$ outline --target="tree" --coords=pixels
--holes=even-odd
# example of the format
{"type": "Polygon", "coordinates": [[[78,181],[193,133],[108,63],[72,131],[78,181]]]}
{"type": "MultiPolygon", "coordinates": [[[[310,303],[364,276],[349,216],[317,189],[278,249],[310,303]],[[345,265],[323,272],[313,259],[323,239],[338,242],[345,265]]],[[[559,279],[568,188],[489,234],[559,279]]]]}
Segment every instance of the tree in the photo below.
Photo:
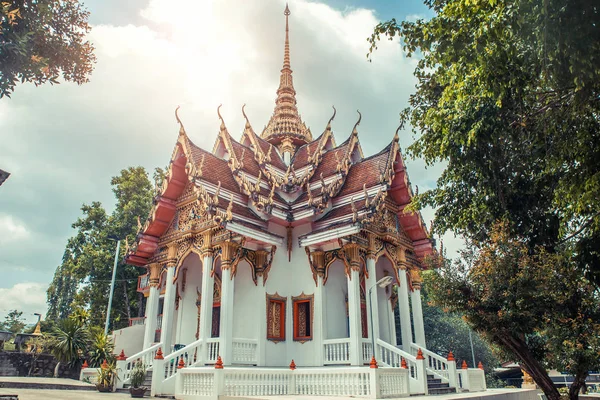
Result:
{"type": "Polygon", "coordinates": [[[122,258],[126,250],[125,243],[133,243],[138,230],[138,218],[147,216],[152,205],[153,191],[152,185],[143,167],[131,167],[121,171],[120,175],[112,178],[111,182],[116,199],[115,210],[109,215],[99,201],[81,207],[83,215],[72,225],[76,232],[67,242],[62,264],[58,267],[48,291],[49,318],[66,318],[76,310],[86,310],[89,315],[89,326],[103,326],[105,321],[116,242],[110,238],[120,238],[122,243],[117,270],[117,278],[110,320],[114,329],[126,327],[133,311],[137,312],[137,304],[139,300],[136,294],[139,271],[136,267],[124,264],[122,258]]]}
{"type": "Polygon", "coordinates": [[[433,304],[427,290],[428,282],[431,278],[431,272],[428,271],[423,274],[425,284],[421,291],[422,299],[423,318],[428,349],[445,357],[451,350],[456,360],[466,360],[469,365],[476,367],[472,362],[472,356],[470,342],[472,337],[475,358],[476,362],[482,362],[487,374],[490,375],[495,367],[499,366],[499,361],[495,356],[491,347],[487,341],[480,336],[477,332],[473,332],[469,326],[462,318],[460,314],[456,313],[445,312],[443,309],[433,304]]]}
{"type": "Polygon", "coordinates": [[[4,321],[0,329],[12,332],[14,334],[22,332],[26,325],[22,316],[23,312],[16,310],[11,310],[6,316],[4,321]]]}
{"type": "Polygon", "coordinates": [[[18,82],[33,82],[36,86],[48,82],[58,85],[61,74],[64,80],[82,84],[88,81],[96,59],[93,53],[94,48],[90,42],[85,40],[85,36],[91,29],[88,23],[89,12],[77,0],[1,0],[0,5],[0,99],[4,96],[10,97],[18,82]]]}
{"type": "Polygon", "coordinates": [[[587,376],[589,370],[599,367],[600,340],[597,335],[600,325],[600,307],[594,286],[581,275],[573,261],[561,254],[548,252],[539,245],[533,253],[524,240],[511,233],[506,222],[496,226],[491,232],[490,241],[478,248],[472,246],[462,254],[462,258],[452,265],[443,261],[435,273],[435,278],[428,281],[433,302],[449,311],[461,313],[472,327],[505,351],[508,358],[516,357],[527,371],[550,399],[559,399],[560,395],[546,372],[547,367],[559,368],[572,374],[575,378],[571,390],[571,399],[577,398],[578,391],[587,376]]]}
{"type": "Polygon", "coordinates": [[[62,319],[57,325],[51,334],[50,350],[52,355],[58,360],[54,374],[58,378],[58,371],[61,363],[67,363],[72,366],[80,361],[80,356],[87,351],[90,338],[88,328],[75,319],[62,319]]]}
{"type": "Polygon", "coordinates": [[[600,283],[600,165],[600,119],[600,14],[595,3],[586,1],[542,0],[473,1],[469,0],[425,0],[435,13],[433,19],[399,23],[395,20],[379,23],[370,39],[372,52],[381,36],[401,36],[406,54],[420,57],[415,73],[418,80],[416,92],[410,98],[410,108],[404,114],[420,137],[407,149],[412,156],[423,157],[428,166],[441,160],[448,163],[435,188],[417,196],[416,207],[430,205],[436,208],[436,232],[449,230],[477,241],[486,240],[495,222],[505,218],[512,222],[512,228],[533,246],[540,244],[550,250],[566,240],[573,244],[573,255],[579,266],[596,284],[600,283]]]}
{"type": "MultiPolygon", "coordinates": [[[[600,96],[600,14],[595,4],[584,1],[544,0],[425,0],[435,15],[429,20],[399,23],[395,20],[380,23],[369,40],[373,51],[382,35],[391,39],[400,35],[407,55],[420,57],[416,69],[417,87],[403,115],[418,136],[407,152],[414,157],[422,157],[428,165],[441,161],[447,164],[434,189],[416,196],[413,208],[429,205],[436,209],[435,232],[440,233],[450,230],[465,237],[476,250],[495,247],[495,227],[499,221],[507,221],[513,236],[529,259],[515,251],[489,265],[503,265],[512,270],[522,262],[543,267],[554,280],[543,289],[552,313],[532,313],[524,289],[535,292],[540,290],[524,281],[505,276],[505,292],[514,294],[514,301],[489,303],[488,291],[470,291],[469,301],[488,306],[484,311],[498,313],[498,318],[467,318],[469,324],[492,338],[504,314],[523,321],[522,325],[514,324],[519,341],[513,343],[497,341],[503,349],[518,358],[528,360],[526,367],[537,371],[532,375],[550,398],[559,396],[548,380],[542,365],[549,361],[544,357],[553,346],[574,356],[568,368],[576,374],[574,363],[581,363],[580,368],[589,368],[586,353],[595,343],[572,341],[583,347],[573,353],[565,339],[572,331],[588,332],[590,321],[576,318],[576,312],[586,313],[598,305],[598,293],[592,296],[588,293],[600,284],[600,187],[600,96]],[[569,280],[583,283],[584,296],[568,285],[569,280]],[[556,323],[562,319],[572,326],[568,330],[556,323]],[[561,288],[567,290],[568,301],[559,297],[561,288]]],[[[462,302],[453,309],[470,315],[469,304],[462,302]]],[[[475,275],[465,274],[462,283],[468,288],[475,275]]],[[[473,254],[473,261],[483,262],[473,254]]]]}

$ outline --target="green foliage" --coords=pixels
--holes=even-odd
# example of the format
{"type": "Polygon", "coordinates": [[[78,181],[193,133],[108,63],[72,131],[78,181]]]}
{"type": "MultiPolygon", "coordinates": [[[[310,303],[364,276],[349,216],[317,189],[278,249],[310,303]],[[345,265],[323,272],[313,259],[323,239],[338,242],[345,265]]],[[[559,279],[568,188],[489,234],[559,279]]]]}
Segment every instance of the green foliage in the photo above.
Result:
{"type": "Polygon", "coordinates": [[[437,234],[450,230],[468,239],[471,247],[458,265],[444,267],[432,289],[434,301],[466,316],[469,324],[521,361],[551,400],[559,397],[545,371],[545,365],[556,365],[577,374],[571,393],[571,399],[592,364],[590,354],[598,351],[596,341],[588,333],[597,327],[598,294],[593,291],[600,283],[600,118],[600,14],[595,3],[582,0],[424,0],[435,14],[432,19],[399,23],[395,20],[379,23],[370,39],[372,53],[381,37],[400,37],[406,54],[420,58],[415,71],[417,89],[403,115],[418,136],[408,150],[413,157],[422,157],[428,165],[442,161],[447,163],[436,188],[416,196],[412,207],[432,206],[436,209],[435,224],[437,234]],[[498,221],[508,221],[501,230],[496,227],[498,221]],[[505,233],[510,226],[511,236],[505,233]]]}
{"type": "Polygon", "coordinates": [[[85,309],[89,314],[88,324],[102,327],[105,321],[116,242],[110,238],[121,238],[122,242],[117,269],[117,278],[110,320],[112,330],[128,326],[128,320],[132,314],[137,312],[137,278],[140,271],[135,267],[124,264],[123,257],[126,251],[126,243],[133,243],[137,234],[138,218],[143,218],[148,215],[151,207],[153,194],[152,185],[143,167],[131,167],[121,171],[120,175],[112,178],[111,183],[116,199],[116,207],[112,214],[108,215],[100,202],[82,205],[83,215],[72,225],[76,232],[67,242],[62,264],[58,267],[47,293],[49,309],[48,318],[65,318],[72,314],[75,309],[85,309]]]}
{"type": "Polygon", "coordinates": [[[116,362],[113,361],[102,367],[98,369],[97,381],[96,386],[99,387],[113,387],[116,382],[118,378],[117,373],[116,362]]]}
{"type": "Polygon", "coordinates": [[[85,36],[91,29],[88,23],[89,12],[77,1],[69,0],[1,0],[0,5],[0,99],[4,96],[10,97],[17,83],[32,82],[37,86],[47,82],[58,85],[61,74],[64,80],[81,84],[87,82],[96,59],[93,53],[94,48],[90,42],[85,40],[85,36]]]}
{"type": "Polygon", "coordinates": [[[570,258],[561,254],[549,253],[539,245],[533,252],[523,240],[510,233],[505,222],[492,230],[490,241],[479,248],[471,247],[462,253],[462,259],[452,264],[443,261],[439,268],[427,282],[433,302],[449,311],[463,314],[470,325],[502,350],[505,358],[518,360],[551,399],[559,397],[546,372],[546,368],[556,368],[574,374],[576,382],[574,396],[587,375],[587,371],[600,367],[600,340],[597,333],[600,329],[600,310],[598,296],[593,285],[582,276],[570,258]]]}
{"type": "MultiPolygon", "coordinates": [[[[423,318],[428,349],[445,357],[452,350],[455,359],[460,361],[466,360],[470,367],[476,367],[476,365],[472,365],[472,357],[469,334],[471,329],[458,313],[443,312],[444,310],[432,304],[430,300],[427,288],[431,273],[427,272],[423,274],[425,285],[421,291],[422,299],[423,318]]],[[[472,332],[473,347],[476,363],[482,362],[487,373],[491,373],[500,363],[493,353],[492,348],[489,343],[476,332],[472,332]]]]}
{"type": "Polygon", "coordinates": [[[574,256],[579,266],[596,284],[600,283],[600,149],[600,100],[600,14],[592,1],[539,0],[476,1],[470,0],[426,0],[436,14],[431,20],[399,23],[395,20],[379,23],[370,39],[372,51],[381,36],[400,36],[407,54],[420,56],[415,73],[418,80],[417,91],[410,98],[410,108],[404,114],[420,136],[408,149],[413,156],[422,157],[430,165],[441,160],[448,163],[435,188],[416,197],[416,206],[430,205],[436,209],[436,229],[439,233],[450,230],[477,241],[486,240],[495,222],[507,217],[515,231],[525,239],[530,247],[541,244],[551,250],[565,241],[573,242],[574,256]]]}
{"type": "Polygon", "coordinates": [[[92,339],[91,343],[89,347],[88,359],[90,367],[99,367],[105,359],[110,363],[115,362],[114,348],[114,344],[111,337],[107,335],[105,335],[103,331],[98,331],[92,334],[92,339]]]}
{"type": "Polygon", "coordinates": [[[72,366],[79,362],[80,358],[87,350],[89,339],[89,333],[86,327],[74,319],[64,319],[59,321],[51,335],[52,341],[50,346],[51,352],[59,362],[70,364],[72,366]]]}
{"type": "Polygon", "coordinates": [[[23,312],[16,310],[11,310],[6,316],[4,322],[0,324],[0,330],[8,331],[14,334],[22,332],[26,325],[22,316],[23,312]]]}
{"type": "Polygon", "coordinates": [[[146,368],[144,364],[140,359],[135,364],[135,365],[131,372],[130,377],[130,382],[132,387],[137,388],[143,385],[146,377],[146,368]]]}

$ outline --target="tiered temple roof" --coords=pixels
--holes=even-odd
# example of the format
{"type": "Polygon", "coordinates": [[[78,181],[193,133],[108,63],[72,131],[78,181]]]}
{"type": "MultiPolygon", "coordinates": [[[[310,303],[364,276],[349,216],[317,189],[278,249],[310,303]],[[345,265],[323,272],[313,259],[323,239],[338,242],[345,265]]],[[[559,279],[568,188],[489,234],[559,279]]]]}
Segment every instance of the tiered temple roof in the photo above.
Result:
{"type": "Polygon", "coordinates": [[[269,245],[283,245],[286,239],[266,229],[271,222],[291,228],[311,222],[313,231],[298,238],[300,246],[321,246],[368,229],[383,235],[387,229],[403,232],[402,236],[414,250],[415,256],[419,259],[433,251],[433,245],[420,214],[405,210],[413,195],[399,145],[398,130],[389,144],[377,154],[364,158],[359,139],[360,115],[348,139],[337,147],[331,126],[336,110],[321,135],[315,139],[298,114],[289,55],[289,10],[286,6],[286,31],[284,60],[274,113],[260,137],[255,133],[243,107],[242,111],[246,124],[239,143],[231,136],[220,113],[220,128],[212,153],[201,148],[191,141],[178,117],[180,129],[167,176],[155,198],[153,211],[140,231],[135,245],[127,255],[128,263],[141,266],[146,265],[164,241],[181,231],[179,223],[190,223],[192,230],[201,230],[207,226],[219,226],[230,232],[244,236],[246,240],[269,245]],[[287,163],[282,155],[288,151],[293,155],[287,163]],[[181,204],[189,202],[189,207],[181,209],[181,204]]]}

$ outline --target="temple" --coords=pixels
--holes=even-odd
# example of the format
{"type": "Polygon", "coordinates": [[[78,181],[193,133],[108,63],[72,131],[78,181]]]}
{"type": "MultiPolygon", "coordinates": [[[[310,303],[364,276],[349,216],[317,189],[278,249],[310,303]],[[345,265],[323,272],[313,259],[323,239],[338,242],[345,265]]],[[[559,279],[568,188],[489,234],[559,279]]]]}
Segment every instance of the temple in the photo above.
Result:
{"type": "Polygon", "coordinates": [[[212,152],[198,147],[191,140],[177,114],[179,132],[166,178],[156,195],[152,212],[140,229],[137,240],[127,253],[127,263],[145,268],[137,288],[146,298],[145,317],[135,322],[144,327],[139,352],[128,357],[122,354],[124,384],[134,361],[140,359],[153,370],[152,394],[174,394],[183,398],[203,398],[212,394],[245,395],[291,394],[295,390],[307,394],[340,394],[381,397],[364,384],[352,387],[353,375],[363,374],[384,389],[385,381],[394,395],[435,393],[431,380],[452,391],[465,387],[467,376],[461,381],[453,359],[427,351],[420,297],[422,261],[435,252],[433,242],[419,213],[406,210],[413,194],[399,144],[398,131],[390,136],[390,143],[378,153],[365,158],[359,140],[360,114],[348,138],[338,146],[331,129],[336,110],[320,134],[315,137],[299,115],[291,66],[289,34],[289,10],[286,5],[284,58],[273,114],[260,135],[255,132],[243,107],[245,127],[238,142],[230,133],[219,112],[220,128],[212,152]],[[252,371],[265,387],[229,392],[227,379],[237,379],[234,386],[244,388],[244,372],[252,371]],[[318,373],[325,380],[310,390],[296,382],[309,373],[301,367],[326,367],[318,373]],[[282,392],[275,389],[277,373],[298,375],[282,392]],[[225,380],[221,393],[211,392],[220,380],[225,380]],[[348,385],[335,383],[340,374],[347,376],[348,385]],[[222,376],[216,371],[224,366],[226,373],[222,376]],[[381,367],[375,375],[373,365],[381,367]],[[242,371],[233,378],[232,371],[242,371]]]}

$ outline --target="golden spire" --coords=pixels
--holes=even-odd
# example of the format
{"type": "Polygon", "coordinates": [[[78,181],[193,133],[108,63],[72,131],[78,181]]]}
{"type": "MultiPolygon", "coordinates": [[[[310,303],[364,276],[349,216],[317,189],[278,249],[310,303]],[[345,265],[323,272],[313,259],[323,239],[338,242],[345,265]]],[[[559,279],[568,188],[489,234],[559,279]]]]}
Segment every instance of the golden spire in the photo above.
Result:
{"type": "Polygon", "coordinates": [[[298,112],[296,104],[296,92],[293,85],[292,71],[290,61],[289,32],[289,19],[290,11],[287,3],[284,13],[286,20],[284,54],[283,67],[281,71],[280,84],[277,93],[276,103],[273,115],[264,130],[261,136],[266,140],[275,145],[280,145],[281,152],[293,150],[298,146],[306,143],[312,140],[312,135],[310,131],[302,121],[298,112]],[[281,149],[282,145],[287,149],[281,149]]]}

